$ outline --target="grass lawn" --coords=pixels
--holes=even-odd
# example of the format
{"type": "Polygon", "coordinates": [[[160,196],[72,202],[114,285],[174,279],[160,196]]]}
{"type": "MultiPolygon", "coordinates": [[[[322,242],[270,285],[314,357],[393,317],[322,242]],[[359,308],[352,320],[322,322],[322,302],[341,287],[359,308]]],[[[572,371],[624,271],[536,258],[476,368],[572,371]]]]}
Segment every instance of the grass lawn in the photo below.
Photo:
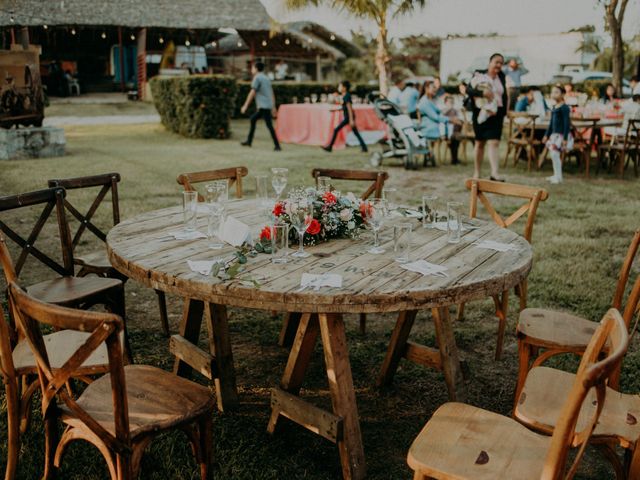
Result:
{"type": "MultiPolygon", "coordinates": [[[[274,152],[263,125],[259,125],[257,140],[251,150],[238,145],[249,125],[245,120],[233,123],[234,139],[223,141],[184,139],[152,124],[65,127],[69,155],[59,158],[3,162],[0,166],[0,196],[44,187],[48,178],[77,176],[116,171],[121,174],[120,203],[123,220],[142,212],[178,204],[181,200],[175,177],[181,172],[245,164],[251,174],[266,173],[274,166],[289,167],[291,185],[309,184],[311,167],[364,168],[369,159],[355,148],[327,154],[318,148],[284,145],[284,152],[274,152]]],[[[624,182],[603,174],[587,182],[570,168],[563,185],[549,187],[550,197],[539,209],[533,239],[535,258],[529,281],[529,306],[561,308],[599,321],[611,301],[617,275],[632,234],[639,227],[640,183],[630,173],[624,182]]],[[[268,312],[232,309],[230,323],[241,405],[237,412],[216,415],[214,424],[215,478],[254,479],[298,478],[333,479],[341,476],[336,446],[285,420],[275,436],[266,434],[271,386],[278,384],[288,353],[275,344],[281,323],[268,312]]],[[[403,362],[391,389],[381,393],[373,387],[395,321],[391,315],[370,315],[366,336],[358,335],[355,315],[345,318],[369,476],[373,479],[412,478],[405,461],[409,446],[434,410],[448,399],[442,374],[403,362]]],[[[492,314],[492,301],[467,304],[466,318],[454,326],[457,343],[468,368],[469,403],[509,415],[517,370],[517,349],[514,334],[518,311],[512,301],[503,360],[493,361],[497,324],[492,314]]],[[[127,285],[128,322],[136,361],[169,369],[173,366],[166,339],[161,334],[154,293],[130,281],[127,285]]],[[[470,163],[459,167],[444,165],[409,173],[392,162],[384,167],[391,173],[388,185],[398,187],[398,201],[417,204],[423,192],[436,192],[442,198],[469,201],[462,182],[473,172],[470,163]]],[[[143,461],[142,479],[188,479],[200,478],[185,439],[177,432],[160,439],[150,447],[143,461]]],[[[64,457],[62,479],[107,479],[106,467],[97,451],[83,443],[75,443],[64,457]]],[[[24,439],[17,478],[30,479],[40,476],[44,449],[41,424],[37,415],[24,439]]],[[[324,406],[330,403],[321,352],[318,348],[302,393],[324,406]]],[[[621,387],[628,392],[640,392],[640,357],[635,341],[625,360],[621,387]]],[[[578,479],[612,478],[612,471],[595,450],[590,450],[578,479]]],[[[522,165],[504,171],[510,182],[544,186],[548,171],[528,174],[522,165]]],[[[413,334],[418,342],[433,344],[435,335],[428,311],[420,313],[413,334]]],[[[4,213],[2,219],[25,230],[35,222],[36,212],[4,213]]],[[[6,463],[6,405],[0,402],[0,469],[6,463]]],[[[22,275],[25,285],[51,274],[31,260],[22,275]]],[[[53,224],[44,230],[39,245],[54,253],[58,247],[53,224]]],[[[180,298],[169,298],[171,330],[176,332],[181,310],[180,298]]],[[[94,107],[55,106],[55,114],[81,115],[94,107]]],[[[251,178],[246,178],[247,196],[251,196],[255,186],[251,178]]],[[[101,223],[108,224],[108,209],[98,212],[101,223]]],[[[83,192],[72,192],[72,198],[89,200],[83,192]]],[[[575,367],[573,359],[560,360],[563,366],[575,367]]],[[[498,202],[506,211],[516,203],[498,202]]],[[[148,113],[146,108],[132,107],[134,113],[148,113]]],[[[121,113],[121,106],[102,114],[121,113]]],[[[79,248],[92,249],[95,245],[89,243],[79,248]]]]}

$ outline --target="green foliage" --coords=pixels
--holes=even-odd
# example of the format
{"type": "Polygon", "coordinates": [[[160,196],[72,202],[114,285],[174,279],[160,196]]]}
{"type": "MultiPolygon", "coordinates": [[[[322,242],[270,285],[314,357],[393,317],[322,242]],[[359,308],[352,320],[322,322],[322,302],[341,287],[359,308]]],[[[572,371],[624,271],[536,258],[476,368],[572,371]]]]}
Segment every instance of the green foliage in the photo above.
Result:
{"type": "Polygon", "coordinates": [[[224,139],[230,136],[230,120],[236,104],[237,89],[236,80],[232,76],[209,75],[169,78],[156,77],[151,80],[151,89],[155,105],[164,126],[172,131],[191,138],[217,138],[224,139]]]}
{"type": "MultiPolygon", "coordinates": [[[[625,45],[624,52],[624,64],[623,77],[629,77],[634,75],[637,59],[640,54],[640,51],[634,50],[625,45]]],[[[593,67],[595,70],[612,72],[612,58],[613,54],[611,48],[606,48],[596,58],[593,63],[593,67]]]]}

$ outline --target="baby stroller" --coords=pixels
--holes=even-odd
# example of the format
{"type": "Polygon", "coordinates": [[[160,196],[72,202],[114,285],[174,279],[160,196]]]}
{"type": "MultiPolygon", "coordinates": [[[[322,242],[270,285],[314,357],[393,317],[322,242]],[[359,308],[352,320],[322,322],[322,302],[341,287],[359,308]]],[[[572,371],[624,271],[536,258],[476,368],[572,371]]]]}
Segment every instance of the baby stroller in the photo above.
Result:
{"type": "Polygon", "coordinates": [[[411,118],[402,112],[398,106],[385,98],[376,98],[373,104],[378,117],[388,125],[388,137],[383,146],[383,151],[373,153],[370,159],[371,166],[380,167],[384,158],[403,158],[405,169],[415,169],[419,168],[418,156],[423,154],[423,165],[426,166],[430,161],[435,167],[435,162],[428,145],[427,141],[416,128],[411,118]]]}

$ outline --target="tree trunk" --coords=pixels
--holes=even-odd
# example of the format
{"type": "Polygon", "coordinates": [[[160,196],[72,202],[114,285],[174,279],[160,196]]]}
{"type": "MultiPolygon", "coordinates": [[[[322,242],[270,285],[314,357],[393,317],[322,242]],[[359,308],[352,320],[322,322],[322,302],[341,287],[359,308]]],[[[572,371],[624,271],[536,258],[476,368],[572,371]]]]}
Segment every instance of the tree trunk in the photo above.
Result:
{"type": "Polygon", "coordinates": [[[622,25],[628,0],[621,0],[619,9],[616,17],[616,10],[618,6],[618,0],[612,0],[606,7],[606,15],[607,25],[612,38],[612,82],[616,90],[618,96],[622,96],[622,83],[624,68],[624,52],[622,36],[622,25]]]}
{"type": "Polygon", "coordinates": [[[384,14],[380,17],[379,26],[378,24],[379,30],[377,38],[377,50],[375,59],[379,80],[379,87],[382,94],[386,96],[388,93],[388,87],[387,64],[389,60],[389,57],[387,45],[387,37],[386,14],[384,14]]]}

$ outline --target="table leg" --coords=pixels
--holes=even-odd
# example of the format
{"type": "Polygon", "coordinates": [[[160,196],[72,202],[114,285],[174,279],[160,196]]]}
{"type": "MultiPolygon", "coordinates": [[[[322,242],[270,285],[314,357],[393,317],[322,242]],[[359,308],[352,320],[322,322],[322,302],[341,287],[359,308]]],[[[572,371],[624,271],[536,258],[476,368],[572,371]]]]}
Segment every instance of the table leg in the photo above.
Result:
{"type": "Polygon", "coordinates": [[[437,342],[439,347],[441,360],[441,367],[444,375],[448,390],[450,401],[464,401],[466,397],[466,391],[456,344],[449,314],[449,307],[444,307],[434,308],[432,311],[436,334],[437,342]]]}
{"type": "Polygon", "coordinates": [[[493,298],[496,310],[496,315],[499,321],[496,349],[495,356],[495,360],[500,360],[502,352],[508,312],[508,307],[509,291],[505,291],[500,295],[494,295],[493,298]]]}
{"type": "MultiPolygon", "coordinates": [[[[197,346],[199,337],[204,309],[204,302],[196,300],[184,299],[183,310],[181,321],[179,328],[179,336],[191,343],[197,346]]],[[[174,365],[174,373],[179,376],[186,377],[191,373],[192,367],[183,360],[176,358],[174,365]]]]}
{"type": "Polygon", "coordinates": [[[408,339],[418,311],[413,311],[404,311],[400,312],[390,340],[390,343],[376,383],[377,387],[382,387],[390,384],[402,358],[403,358],[405,353],[408,339]]]}
{"type": "Polygon", "coordinates": [[[299,313],[285,313],[283,317],[283,324],[279,335],[278,344],[281,347],[291,347],[293,343],[300,322],[301,314],[299,313]]]}
{"type": "Polygon", "coordinates": [[[228,323],[227,311],[226,306],[208,303],[205,312],[205,319],[207,326],[210,353],[213,357],[216,367],[216,374],[214,377],[214,381],[217,397],[218,410],[222,411],[237,408],[239,402],[238,397],[234,365],[228,323]]]}
{"type": "Polygon", "coordinates": [[[338,444],[341,460],[343,475],[344,479],[360,479],[365,477],[366,468],[355,394],[349,357],[344,322],[341,314],[319,314],[319,321],[324,353],[326,369],[330,388],[334,413],[343,419],[343,433],[342,438],[338,440],[338,444]]]}

